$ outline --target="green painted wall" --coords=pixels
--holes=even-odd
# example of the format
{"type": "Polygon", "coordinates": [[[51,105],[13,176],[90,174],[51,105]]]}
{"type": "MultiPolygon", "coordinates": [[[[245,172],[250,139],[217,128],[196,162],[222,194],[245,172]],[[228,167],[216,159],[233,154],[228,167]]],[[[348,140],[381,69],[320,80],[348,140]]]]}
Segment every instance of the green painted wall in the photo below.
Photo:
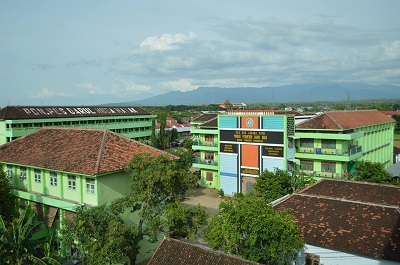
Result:
{"type": "MultiPolygon", "coordinates": [[[[386,123],[362,127],[346,131],[315,130],[313,133],[309,128],[306,133],[302,130],[296,130],[295,136],[301,138],[296,140],[296,158],[305,161],[314,161],[314,171],[304,171],[309,174],[315,173],[320,176],[343,178],[346,171],[350,172],[354,171],[354,167],[356,162],[361,160],[382,163],[386,168],[393,163],[393,149],[394,123],[386,123]],[[321,165],[324,161],[333,162],[336,164],[334,174],[327,172],[321,172],[321,165]],[[331,140],[335,140],[336,144],[335,149],[322,149],[322,142],[324,139],[331,140]],[[313,139],[314,145],[312,148],[300,147],[301,139],[313,139]],[[321,148],[321,154],[316,153],[316,148],[321,148]]],[[[296,167],[300,170],[300,162],[296,167]]]]}
{"type": "Polygon", "coordinates": [[[94,193],[91,192],[91,189],[88,189],[87,186],[88,183],[86,181],[88,177],[82,177],[81,179],[82,183],[81,188],[82,186],[82,191],[81,189],[82,195],[82,202],[91,205],[96,206],[100,205],[98,203],[98,197],[102,194],[99,194],[97,186],[98,180],[99,179],[92,177],[88,179],[94,179],[95,183],[94,188],[94,193]]]}
{"type": "Polygon", "coordinates": [[[105,203],[109,203],[111,201],[124,195],[129,193],[130,189],[129,184],[130,186],[130,177],[128,173],[123,171],[117,172],[112,174],[104,175],[97,178],[98,204],[99,206],[105,203]]]}
{"type": "Polygon", "coordinates": [[[38,119],[5,120],[0,120],[0,145],[10,141],[10,139],[14,139],[26,135],[46,126],[51,126],[87,128],[106,128],[110,130],[121,134],[129,138],[136,139],[148,139],[151,135],[152,119],[158,117],[155,115],[140,115],[136,116],[115,116],[93,117],[82,117],[60,118],[38,119]]]}
{"type": "Polygon", "coordinates": [[[79,203],[83,203],[82,194],[82,186],[81,181],[82,177],[78,175],[72,174],[64,174],[61,179],[63,183],[63,199],[70,200],[79,203]],[[68,187],[68,176],[75,176],[75,179],[76,187],[74,190],[71,186],[71,188],[68,187]]]}
{"type": "Polygon", "coordinates": [[[201,174],[200,185],[203,187],[214,188],[219,189],[219,176],[218,171],[207,170],[203,169],[202,171],[201,169],[201,174]],[[208,173],[212,173],[213,177],[213,181],[207,180],[207,175],[208,173]]]}

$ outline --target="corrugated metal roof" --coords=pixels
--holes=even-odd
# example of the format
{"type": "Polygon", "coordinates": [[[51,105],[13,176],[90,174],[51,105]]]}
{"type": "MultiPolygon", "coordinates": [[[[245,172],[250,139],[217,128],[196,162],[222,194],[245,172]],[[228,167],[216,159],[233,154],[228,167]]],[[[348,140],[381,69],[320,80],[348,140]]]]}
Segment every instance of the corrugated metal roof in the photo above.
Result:
{"type": "Polygon", "coordinates": [[[119,116],[149,115],[151,114],[140,107],[132,106],[110,107],[112,106],[8,106],[0,109],[0,119],[3,120],[32,119],[55,118],[85,117],[119,116]]]}

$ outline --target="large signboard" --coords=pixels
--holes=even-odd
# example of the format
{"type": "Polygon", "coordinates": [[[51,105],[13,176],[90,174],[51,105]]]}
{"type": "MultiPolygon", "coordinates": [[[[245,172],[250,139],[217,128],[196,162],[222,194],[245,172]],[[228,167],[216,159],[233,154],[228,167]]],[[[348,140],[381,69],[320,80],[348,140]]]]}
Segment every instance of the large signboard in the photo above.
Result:
{"type": "Polygon", "coordinates": [[[138,112],[135,108],[131,107],[26,107],[22,110],[28,115],[32,115],[36,116],[45,115],[78,115],[109,114],[134,114],[138,112]]]}
{"type": "Polygon", "coordinates": [[[237,154],[238,152],[238,145],[236,144],[220,143],[220,152],[227,153],[233,153],[237,154]]]}
{"type": "Polygon", "coordinates": [[[241,174],[251,175],[255,177],[259,175],[260,173],[259,169],[243,168],[242,166],[241,170],[241,174]]]}
{"type": "Polygon", "coordinates": [[[284,156],[284,152],[283,147],[271,146],[262,146],[262,155],[265,156],[278,157],[282,157],[284,156]]]}
{"type": "Polygon", "coordinates": [[[272,131],[253,131],[231,130],[220,130],[220,141],[234,142],[241,143],[251,143],[274,144],[283,144],[284,136],[284,132],[272,131]]]}

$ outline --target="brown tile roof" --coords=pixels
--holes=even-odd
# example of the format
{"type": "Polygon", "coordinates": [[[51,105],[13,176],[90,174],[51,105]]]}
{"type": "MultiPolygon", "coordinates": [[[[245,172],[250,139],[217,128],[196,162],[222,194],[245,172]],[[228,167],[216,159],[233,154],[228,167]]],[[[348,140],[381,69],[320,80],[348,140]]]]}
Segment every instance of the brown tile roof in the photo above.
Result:
{"type": "Polygon", "coordinates": [[[307,120],[296,125],[296,129],[323,129],[342,130],[361,127],[366,126],[385,123],[395,122],[394,120],[381,112],[376,110],[364,110],[362,111],[333,111],[324,113],[307,120]]]}
{"type": "Polygon", "coordinates": [[[133,106],[8,106],[0,109],[0,120],[34,119],[50,118],[83,117],[117,116],[149,115],[151,114],[143,109],[139,107],[133,106]]]}
{"type": "Polygon", "coordinates": [[[180,240],[169,238],[165,238],[151,258],[148,265],[199,265],[207,264],[208,265],[255,265],[260,263],[248,261],[238,257],[213,250],[209,248],[180,240]]]}
{"type": "Polygon", "coordinates": [[[396,261],[400,261],[400,210],[399,206],[400,196],[400,187],[394,186],[324,179],[314,185],[275,204],[274,208],[279,210],[286,209],[291,209],[301,230],[301,235],[307,244],[334,249],[363,256],[396,261]]]}
{"type": "Polygon", "coordinates": [[[214,118],[218,116],[218,114],[216,113],[207,113],[209,114],[204,114],[192,120],[192,122],[205,122],[214,118]]]}
{"type": "Polygon", "coordinates": [[[378,184],[376,183],[371,183],[356,181],[347,181],[332,179],[325,179],[319,182],[315,185],[310,186],[299,193],[320,196],[326,196],[341,199],[366,203],[379,204],[398,207],[400,208],[400,186],[378,184]]]}
{"type": "Polygon", "coordinates": [[[105,129],[82,129],[60,128],[42,128],[42,129],[8,143],[0,146],[0,162],[30,166],[68,172],[91,175],[96,175],[114,171],[123,170],[127,164],[135,154],[149,152],[154,156],[168,153],[123,136],[105,129]]]}
{"type": "Polygon", "coordinates": [[[218,118],[216,117],[212,119],[207,121],[204,123],[199,126],[201,127],[212,127],[217,128],[218,126],[218,118]]]}

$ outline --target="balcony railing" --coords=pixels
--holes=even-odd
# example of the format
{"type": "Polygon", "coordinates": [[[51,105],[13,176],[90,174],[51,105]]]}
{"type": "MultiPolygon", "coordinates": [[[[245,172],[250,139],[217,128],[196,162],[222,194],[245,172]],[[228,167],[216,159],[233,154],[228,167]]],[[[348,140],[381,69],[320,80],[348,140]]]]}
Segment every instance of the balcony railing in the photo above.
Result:
{"type": "Polygon", "coordinates": [[[309,176],[320,177],[332,178],[341,179],[343,178],[343,174],[334,172],[330,172],[314,171],[301,170],[301,172],[309,176]]]}
{"type": "Polygon", "coordinates": [[[218,143],[216,142],[201,141],[199,140],[193,140],[193,145],[197,146],[201,146],[216,147],[218,146],[218,143]]]}
{"type": "Polygon", "coordinates": [[[217,166],[218,164],[218,162],[214,160],[206,159],[194,158],[193,161],[193,163],[201,164],[210,165],[217,166]]]}
{"type": "Polygon", "coordinates": [[[347,156],[351,156],[356,154],[362,152],[362,148],[361,146],[357,146],[350,149],[338,149],[318,148],[312,148],[300,147],[296,149],[296,152],[301,153],[317,154],[330,155],[347,156]]]}

